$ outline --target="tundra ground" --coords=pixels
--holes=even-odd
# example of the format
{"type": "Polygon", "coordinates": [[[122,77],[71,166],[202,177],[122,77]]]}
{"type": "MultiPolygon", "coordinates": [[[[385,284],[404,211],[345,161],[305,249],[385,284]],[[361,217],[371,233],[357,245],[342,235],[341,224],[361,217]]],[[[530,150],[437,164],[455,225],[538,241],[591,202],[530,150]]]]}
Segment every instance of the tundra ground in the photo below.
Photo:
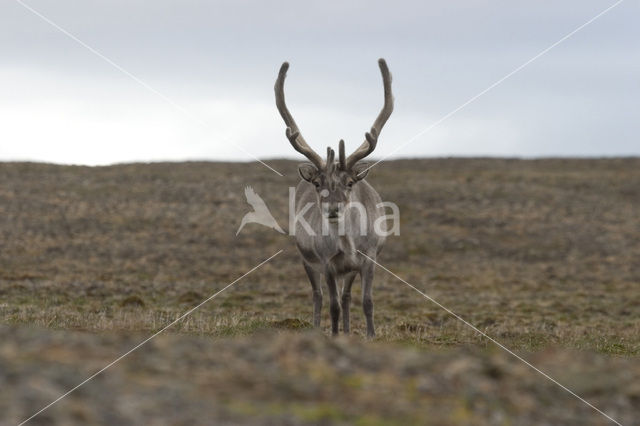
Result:
{"type": "MultiPolygon", "coordinates": [[[[190,424],[194,423],[257,424],[608,424],[605,418],[518,361],[381,269],[377,269],[374,290],[377,341],[366,342],[356,284],[351,312],[353,337],[333,340],[310,330],[311,294],[292,238],[253,223],[235,237],[242,215],[251,210],[244,198],[244,186],[251,185],[267,204],[284,230],[288,224],[288,187],[297,184],[296,162],[272,161],[286,176],[281,178],[259,164],[217,163],[135,164],[96,168],[0,162],[0,381],[0,424],[18,422],[120,354],[279,250],[284,252],[176,325],[171,330],[33,420],[34,424],[104,424],[113,423],[190,424]]],[[[640,159],[565,160],[441,159],[384,162],[372,169],[368,179],[384,199],[398,204],[401,213],[400,236],[390,237],[379,259],[386,267],[540,367],[624,424],[633,424],[640,416],[640,159]]],[[[329,324],[325,297],[324,336],[329,324]]]]}

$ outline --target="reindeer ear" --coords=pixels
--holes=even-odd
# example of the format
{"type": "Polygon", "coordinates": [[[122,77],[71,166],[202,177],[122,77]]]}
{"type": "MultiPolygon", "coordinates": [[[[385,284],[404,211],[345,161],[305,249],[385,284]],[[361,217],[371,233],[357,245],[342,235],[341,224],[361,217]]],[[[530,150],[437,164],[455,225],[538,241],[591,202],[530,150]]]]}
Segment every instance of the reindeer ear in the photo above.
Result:
{"type": "Polygon", "coordinates": [[[358,181],[364,179],[367,175],[369,171],[370,164],[365,162],[358,162],[360,163],[356,163],[352,168],[352,171],[354,179],[358,181]]]}
{"type": "Polygon", "coordinates": [[[314,164],[310,163],[304,163],[299,165],[298,170],[299,173],[302,179],[306,181],[310,181],[317,175],[318,171],[318,170],[314,164]]]}

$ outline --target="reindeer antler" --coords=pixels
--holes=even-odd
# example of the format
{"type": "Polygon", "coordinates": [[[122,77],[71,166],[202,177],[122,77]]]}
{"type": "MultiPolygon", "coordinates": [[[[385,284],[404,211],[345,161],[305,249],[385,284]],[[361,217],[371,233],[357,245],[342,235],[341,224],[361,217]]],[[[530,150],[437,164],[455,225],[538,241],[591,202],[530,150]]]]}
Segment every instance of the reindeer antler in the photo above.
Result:
{"type": "Polygon", "coordinates": [[[287,107],[285,102],[284,87],[284,82],[289,65],[289,62],[284,62],[281,67],[274,87],[277,107],[279,112],[287,126],[286,131],[286,135],[294,149],[304,155],[320,170],[324,168],[325,164],[321,157],[308,145],[302,136],[298,127],[287,107]]]}
{"type": "Polygon", "coordinates": [[[345,160],[345,169],[350,169],[359,161],[373,152],[377,144],[378,137],[383,127],[393,111],[393,96],[391,86],[392,78],[384,58],[379,58],[378,63],[382,75],[384,90],[384,104],[370,131],[365,134],[365,141],[345,160]]]}

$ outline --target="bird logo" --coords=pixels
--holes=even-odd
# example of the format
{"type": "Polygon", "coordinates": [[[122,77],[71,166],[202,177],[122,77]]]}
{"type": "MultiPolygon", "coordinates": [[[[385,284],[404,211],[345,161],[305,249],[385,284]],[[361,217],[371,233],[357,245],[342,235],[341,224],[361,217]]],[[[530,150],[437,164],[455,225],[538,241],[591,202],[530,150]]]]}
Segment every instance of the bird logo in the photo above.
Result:
{"type": "Polygon", "coordinates": [[[247,223],[256,223],[273,229],[281,233],[285,233],[278,224],[267,207],[263,199],[255,192],[251,186],[247,186],[244,192],[248,204],[252,206],[254,211],[245,214],[241,221],[241,223],[236,233],[236,237],[247,223]]]}

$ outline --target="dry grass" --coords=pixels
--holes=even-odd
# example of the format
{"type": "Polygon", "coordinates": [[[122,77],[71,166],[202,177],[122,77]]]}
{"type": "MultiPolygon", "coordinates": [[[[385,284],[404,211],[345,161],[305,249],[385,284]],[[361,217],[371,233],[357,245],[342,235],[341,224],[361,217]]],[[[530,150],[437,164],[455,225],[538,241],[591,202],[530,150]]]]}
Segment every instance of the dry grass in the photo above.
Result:
{"type": "MultiPolygon", "coordinates": [[[[256,164],[191,163],[112,166],[105,168],[64,167],[34,164],[0,164],[1,253],[0,262],[0,316],[5,323],[36,324],[52,328],[99,330],[155,330],[283,247],[286,252],[240,283],[179,326],[177,330],[214,335],[248,332],[291,317],[307,322],[311,309],[309,289],[291,238],[252,224],[239,237],[234,237],[240,218],[248,209],[241,190],[249,183],[263,196],[282,225],[286,225],[287,187],[296,183],[295,163],[275,162],[288,176],[283,179],[256,164]]],[[[375,168],[370,179],[385,199],[397,202],[401,209],[401,236],[390,238],[381,258],[383,264],[487,332],[520,349],[536,349],[553,344],[631,355],[640,351],[638,316],[640,271],[640,160],[450,160],[389,161],[375,168]]],[[[378,270],[375,287],[376,317],[380,339],[439,345],[480,342],[474,333],[382,270],[378,270]]],[[[356,333],[362,329],[361,311],[353,309],[356,333]]]]}

